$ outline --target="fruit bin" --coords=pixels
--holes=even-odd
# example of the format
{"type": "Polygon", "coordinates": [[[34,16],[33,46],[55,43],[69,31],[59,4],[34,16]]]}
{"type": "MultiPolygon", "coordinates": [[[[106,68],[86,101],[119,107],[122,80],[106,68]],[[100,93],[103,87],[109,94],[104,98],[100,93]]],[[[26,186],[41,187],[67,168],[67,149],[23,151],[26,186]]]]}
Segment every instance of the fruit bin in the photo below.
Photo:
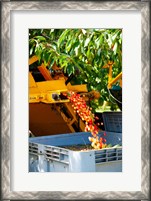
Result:
{"type": "Polygon", "coordinates": [[[111,132],[115,132],[122,133],[122,112],[118,111],[120,112],[106,112],[102,113],[103,120],[104,124],[105,130],[111,132]]]}
{"type": "MultiPolygon", "coordinates": [[[[100,150],[75,151],[68,149],[67,146],[78,145],[84,145],[86,146],[90,144],[88,138],[92,134],[88,132],[73,133],[56,135],[37,137],[33,138],[29,138],[29,172],[122,172],[122,133],[110,132],[106,131],[106,144],[112,144],[113,147],[109,148],[105,148],[100,150]],[[120,146],[115,146],[118,144],[120,146]],[[63,148],[64,145],[66,148],[63,148]]],[[[104,132],[100,132],[98,136],[103,137],[104,132]]]]}

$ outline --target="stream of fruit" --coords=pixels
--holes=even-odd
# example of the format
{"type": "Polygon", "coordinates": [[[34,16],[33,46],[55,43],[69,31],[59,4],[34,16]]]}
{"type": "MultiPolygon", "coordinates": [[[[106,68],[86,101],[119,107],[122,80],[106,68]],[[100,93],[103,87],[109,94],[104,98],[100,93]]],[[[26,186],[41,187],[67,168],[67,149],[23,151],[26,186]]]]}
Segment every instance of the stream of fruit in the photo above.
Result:
{"type": "MultiPolygon", "coordinates": [[[[99,137],[98,134],[99,130],[98,126],[94,123],[95,121],[98,117],[94,117],[96,116],[92,113],[92,108],[88,106],[86,102],[83,97],[80,96],[80,94],[78,94],[75,92],[72,91],[65,94],[70,101],[74,110],[75,114],[76,112],[82,120],[83,121],[85,122],[85,132],[91,132],[92,136],[88,136],[90,137],[88,138],[91,143],[90,145],[87,145],[89,148],[90,149],[100,149],[105,148],[110,145],[107,145],[106,143],[106,138],[105,140],[106,132],[104,132],[104,137],[99,137]]],[[[83,149],[87,149],[85,144],[84,146],[86,147],[83,149]]],[[[75,148],[73,147],[72,147],[73,149],[75,148]]]]}

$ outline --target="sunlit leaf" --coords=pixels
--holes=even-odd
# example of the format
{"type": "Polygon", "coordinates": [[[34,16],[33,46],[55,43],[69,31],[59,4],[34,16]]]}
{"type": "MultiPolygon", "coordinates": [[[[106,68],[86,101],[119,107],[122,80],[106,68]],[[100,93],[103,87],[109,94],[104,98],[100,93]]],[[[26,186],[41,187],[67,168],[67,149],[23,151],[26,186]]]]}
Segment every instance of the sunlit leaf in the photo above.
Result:
{"type": "Polygon", "coordinates": [[[117,48],[118,46],[117,41],[114,45],[113,52],[114,50],[114,54],[118,53],[117,52],[117,48]]]}
{"type": "Polygon", "coordinates": [[[46,41],[46,38],[42,36],[35,36],[35,38],[40,40],[41,41],[46,41]]]}
{"type": "Polygon", "coordinates": [[[89,42],[90,42],[90,38],[88,38],[85,40],[84,47],[88,46],[89,42]]]}
{"type": "Polygon", "coordinates": [[[73,65],[68,65],[67,72],[69,77],[71,74],[74,74],[75,70],[73,65]]]}
{"type": "Polygon", "coordinates": [[[33,45],[30,49],[30,55],[32,55],[34,48],[34,47],[33,45]]]}
{"type": "Polygon", "coordinates": [[[71,29],[66,29],[60,36],[58,40],[58,42],[59,48],[61,46],[64,41],[66,36],[70,30],[71,29]]]}

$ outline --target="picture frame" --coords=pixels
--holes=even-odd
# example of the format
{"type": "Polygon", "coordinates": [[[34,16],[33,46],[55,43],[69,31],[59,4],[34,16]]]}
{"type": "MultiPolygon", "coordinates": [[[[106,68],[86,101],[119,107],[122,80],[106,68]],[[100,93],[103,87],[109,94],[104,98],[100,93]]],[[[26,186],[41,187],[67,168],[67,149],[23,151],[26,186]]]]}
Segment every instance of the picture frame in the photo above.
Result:
{"type": "Polygon", "coordinates": [[[39,1],[32,2],[22,1],[2,1],[1,5],[2,13],[1,37],[2,53],[1,62],[2,66],[1,71],[1,80],[2,104],[1,139],[2,150],[1,153],[1,185],[2,187],[1,200],[12,200],[16,199],[33,200],[42,200],[47,199],[51,200],[76,199],[88,199],[93,200],[98,199],[119,200],[149,200],[150,188],[149,184],[150,170],[150,154],[149,150],[150,132],[150,118],[149,113],[150,109],[149,100],[150,96],[149,92],[150,70],[150,55],[149,51],[150,37],[149,25],[150,5],[149,1],[119,1],[115,2],[103,1],[105,2],[97,1],[49,1],[45,2],[39,1]],[[11,156],[12,139],[11,132],[11,114],[13,111],[13,107],[11,104],[11,79],[13,79],[10,69],[11,63],[10,57],[11,53],[11,49],[10,45],[11,39],[10,31],[13,27],[11,23],[11,12],[15,10],[21,11],[32,10],[30,11],[39,10],[48,10],[46,9],[53,10],[88,10],[86,11],[92,10],[96,11],[101,10],[114,10],[118,11],[131,10],[137,10],[141,12],[141,72],[142,70],[141,83],[142,100],[141,107],[141,191],[135,191],[98,191],[94,192],[88,191],[56,191],[39,191],[35,192],[29,191],[12,191],[10,187],[13,183],[11,176],[11,161],[14,159],[11,156]]]}

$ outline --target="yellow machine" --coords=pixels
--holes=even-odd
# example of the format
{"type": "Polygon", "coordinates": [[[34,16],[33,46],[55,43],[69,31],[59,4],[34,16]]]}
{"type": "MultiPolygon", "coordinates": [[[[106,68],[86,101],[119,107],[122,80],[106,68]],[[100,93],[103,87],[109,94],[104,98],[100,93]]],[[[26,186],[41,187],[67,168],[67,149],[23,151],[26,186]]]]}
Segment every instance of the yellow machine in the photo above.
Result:
{"type": "MultiPolygon", "coordinates": [[[[35,136],[46,135],[65,133],[75,132],[80,131],[84,131],[85,126],[83,121],[75,114],[69,101],[67,97],[63,96],[64,92],[71,91],[86,93],[88,92],[85,84],[79,85],[74,85],[72,86],[69,82],[66,86],[65,81],[66,83],[67,78],[62,74],[56,77],[52,77],[51,73],[43,63],[42,65],[37,67],[40,74],[44,77],[44,81],[35,81],[34,77],[30,71],[29,74],[29,128],[35,136]]],[[[38,59],[35,55],[29,59],[29,65],[35,63],[38,59]]]]}
{"type": "MultiPolygon", "coordinates": [[[[34,74],[32,71],[29,71],[29,130],[36,136],[49,135],[54,134],[69,133],[73,132],[84,131],[85,125],[83,121],[75,114],[70,102],[66,96],[64,96],[64,92],[73,91],[86,95],[87,97],[91,97],[95,96],[97,99],[100,95],[96,92],[88,92],[86,84],[76,85],[71,85],[70,82],[67,85],[67,77],[65,77],[63,73],[59,73],[59,75],[53,76],[49,70],[48,70],[44,64],[39,65],[41,66],[35,66],[39,74],[43,77],[43,81],[35,81],[34,74]]],[[[113,91],[112,86],[118,81],[120,81],[120,87],[122,87],[122,72],[116,78],[112,79],[112,67],[113,63],[109,62],[104,68],[109,68],[108,84],[108,88],[113,95],[114,89],[113,91]]],[[[36,63],[38,60],[38,56],[34,56],[29,59],[29,66],[36,63]]],[[[117,99],[117,103],[121,109],[122,108],[121,103],[121,97],[118,101],[119,96],[115,99],[117,99]]],[[[55,65],[54,64],[53,69],[59,72],[60,68],[55,65]]],[[[117,89],[116,94],[117,96],[117,89]]]]}
{"type": "MultiPolygon", "coordinates": [[[[53,79],[50,72],[45,66],[43,63],[42,65],[38,67],[39,70],[45,79],[45,81],[41,82],[35,82],[31,72],[29,72],[29,103],[41,102],[46,103],[58,103],[69,102],[68,99],[61,99],[61,93],[63,97],[63,92],[71,91],[80,92],[87,92],[87,88],[86,85],[74,85],[72,86],[69,82],[67,86],[65,83],[66,79],[64,76],[60,76],[56,79],[53,79]]],[[[37,61],[35,57],[35,56],[29,59],[29,64],[30,66],[33,62],[37,61]]]]}

